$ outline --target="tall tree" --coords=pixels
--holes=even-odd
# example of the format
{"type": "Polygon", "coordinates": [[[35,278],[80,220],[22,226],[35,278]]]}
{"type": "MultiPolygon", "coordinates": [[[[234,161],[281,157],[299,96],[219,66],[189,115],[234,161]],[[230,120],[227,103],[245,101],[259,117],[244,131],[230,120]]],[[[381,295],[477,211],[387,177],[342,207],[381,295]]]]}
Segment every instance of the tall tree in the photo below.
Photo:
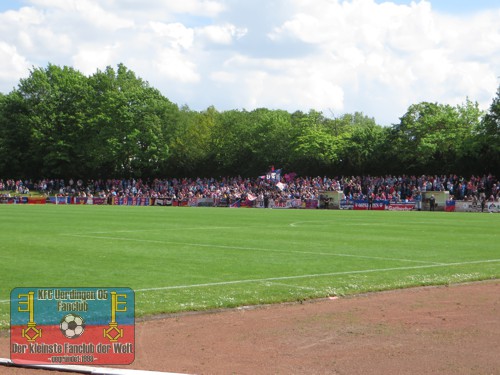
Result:
{"type": "Polygon", "coordinates": [[[252,144],[252,165],[251,167],[252,175],[265,173],[273,165],[280,167],[287,168],[291,167],[290,158],[290,145],[296,135],[291,126],[290,113],[280,110],[272,110],[261,108],[249,113],[252,133],[251,138],[252,144]]]}
{"type": "Polygon", "coordinates": [[[467,99],[463,105],[454,106],[425,102],[411,105],[398,124],[385,128],[376,124],[374,119],[357,112],[328,119],[319,111],[289,113],[284,111],[261,108],[252,111],[238,110],[218,112],[212,107],[199,113],[186,107],[180,109],[121,63],[87,77],[70,67],[60,67],[50,64],[45,68],[36,68],[8,95],[0,94],[0,174],[18,177],[150,177],[164,175],[258,175],[273,165],[303,174],[468,173],[488,172],[500,167],[500,86],[488,113],[484,115],[477,104],[467,99]]]}
{"type": "Polygon", "coordinates": [[[220,175],[252,175],[253,169],[254,142],[253,135],[254,124],[250,121],[250,117],[247,111],[231,110],[221,112],[214,128],[212,143],[215,164],[220,175]]]}
{"type": "Polygon", "coordinates": [[[337,119],[331,120],[325,118],[321,112],[314,111],[310,111],[307,115],[296,112],[292,118],[298,129],[298,134],[292,143],[293,163],[297,167],[297,172],[308,175],[332,173],[338,171],[338,167],[342,162],[342,156],[344,152],[348,135],[347,129],[343,123],[337,119]]]}
{"type": "Polygon", "coordinates": [[[32,142],[30,136],[30,125],[28,119],[28,110],[25,102],[18,91],[14,91],[7,95],[1,95],[0,100],[0,175],[6,177],[19,178],[34,175],[35,170],[33,166],[34,159],[32,158],[31,149],[32,142]]]}
{"type": "Polygon", "coordinates": [[[458,166],[457,162],[464,139],[471,135],[471,123],[464,120],[457,108],[449,105],[444,105],[436,103],[423,102],[411,106],[401,119],[399,124],[395,125],[390,140],[394,159],[399,161],[399,173],[411,172],[416,173],[448,173],[455,170],[458,166]]]}
{"type": "Polygon", "coordinates": [[[484,117],[478,129],[478,137],[477,152],[480,156],[479,160],[481,168],[484,172],[498,171],[500,168],[500,86],[498,87],[496,95],[491,104],[489,110],[484,117]]]}
{"type": "Polygon", "coordinates": [[[55,176],[68,177],[75,174],[82,175],[84,170],[79,163],[85,156],[82,135],[82,131],[86,121],[86,104],[89,93],[86,77],[72,68],[66,67],[60,67],[50,64],[45,69],[39,68],[32,70],[29,77],[21,80],[18,88],[12,95],[23,102],[22,106],[17,105],[15,108],[24,110],[10,114],[16,116],[11,120],[26,132],[25,136],[31,140],[29,152],[30,166],[26,172],[31,172],[31,176],[55,176]]]}
{"type": "Polygon", "coordinates": [[[476,174],[482,172],[487,172],[484,168],[479,167],[481,164],[481,147],[479,134],[481,130],[481,126],[485,113],[479,107],[478,102],[473,102],[467,98],[464,104],[456,106],[458,113],[459,121],[462,131],[456,142],[457,156],[457,165],[455,169],[455,173],[459,173],[466,175],[476,174]]]}
{"type": "Polygon", "coordinates": [[[391,169],[384,156],[385,154],[384,150],[385,146],[387,132],[379,125],[377,125],[374,119],[366,116],[357,111],[354,115],[345,115],[345,120],[350,120],[348,136],[342,157],[342,162],[340,168],[344,174],[364,174],[387,173],[387,169],[391,169]]]}
{"type": "Polygon", "coordinates": [[[168,156],[168,144],[167,133],[171,125],[177,120],[178,108],[146,82],[139,78],[123,64],[119,64],[116,71],[108,66],[105,71],[99,71],[90,77],[90,85],[93,91],[90,134],[93,140],[91,161],[97,168],[93,173],[102,176],[119,176],[150,177],[165,170],[168,156]]]}
{"type": "Polygon", "coordinates": [[[179,119],[175,125],[169,132],[169,147],[170,155],[168,161],[168,171],[175,176],[210,176],[217,172],[213,160],[212,144],[214,128],[217,120],[218,114],[214,107],[210,107],[206,110],[201,112],[192,111],[187,107],[182,107],[179,113],[179,119]]]}

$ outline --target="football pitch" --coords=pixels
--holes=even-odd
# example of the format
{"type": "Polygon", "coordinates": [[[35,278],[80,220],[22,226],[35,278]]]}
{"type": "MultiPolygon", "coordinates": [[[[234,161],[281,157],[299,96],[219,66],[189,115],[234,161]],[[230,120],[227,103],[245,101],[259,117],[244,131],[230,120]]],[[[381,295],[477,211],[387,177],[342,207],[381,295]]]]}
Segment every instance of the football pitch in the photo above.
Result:
{"type": "Polygon", "coordinates": [[[136,312],[138,316],[182,311],[199,310],[291,301],[427,285],[466,282],[500,277],[500,215],[471,213],[240,209],[211,208],[99,206],[28,206],[0,205],[0,328],[8,328],[10,291],[17,287],[128,287],[135,290],[136,312]]]}

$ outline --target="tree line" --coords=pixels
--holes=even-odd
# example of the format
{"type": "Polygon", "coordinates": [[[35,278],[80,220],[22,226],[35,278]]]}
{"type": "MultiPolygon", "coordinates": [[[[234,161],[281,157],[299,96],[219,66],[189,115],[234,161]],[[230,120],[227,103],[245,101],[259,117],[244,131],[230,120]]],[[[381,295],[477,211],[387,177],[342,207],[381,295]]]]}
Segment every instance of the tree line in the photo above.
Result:
{"type": "Polygon", "coordinates": [[[481,111],[477,103],[466,98],[463,104],[455,106],[426,102],[411,105],[398,123],[391,126],[379,126],[374,119],[359,112],[331,118],[316,110],[291,112],[261,108],[250,111],[242,110],[218,111],[214,106],[200,112],[173,103],[123,64],[86,76],[71,67],[50,64],[45,68],[33,68],[27,78],[21,79],[17,87],[7,94],[0,94],[0,176],[12,178],[30,177],[91,178],[127,177],[146,178],[162,177],[255,176],[263,174],[272,165],[304,175],[462,174],[467,175],[494,172],[500,168],[500,86],[488,112],[481,111]]]}

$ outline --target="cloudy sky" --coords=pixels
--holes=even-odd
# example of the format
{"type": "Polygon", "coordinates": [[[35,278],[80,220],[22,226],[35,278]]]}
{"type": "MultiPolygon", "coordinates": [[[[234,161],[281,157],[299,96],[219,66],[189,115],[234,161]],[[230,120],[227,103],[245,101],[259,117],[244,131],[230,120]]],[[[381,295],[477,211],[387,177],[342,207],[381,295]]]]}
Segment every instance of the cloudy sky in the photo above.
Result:
{"type": "Polygon", "coordinates": [[[456,105],[464,102],[467,97],[487,109],[495,96],[500,80],[500,1],[496,0],[348,0],[46,0],[0,0],[0,92],[7,93],[17,86],[20,78],[27,77],[32,67],[46,67],[48,63],[72,66],[89,76],[99,69],[123,63],[174,102],[200,111],[213,104],[218,110],[266,108],[292,111],[316,109],[329,117],[358,111],[375,118],[380,125],[396,124],[410,105],[424,101],[456,105]]]}

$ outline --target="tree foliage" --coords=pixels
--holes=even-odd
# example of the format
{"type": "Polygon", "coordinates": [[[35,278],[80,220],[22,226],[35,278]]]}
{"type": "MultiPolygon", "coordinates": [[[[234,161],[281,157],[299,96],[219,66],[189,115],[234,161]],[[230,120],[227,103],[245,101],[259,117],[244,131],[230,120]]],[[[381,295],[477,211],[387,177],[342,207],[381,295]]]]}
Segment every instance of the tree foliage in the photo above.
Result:
{"type": "Polygon", "coordinates": [[[466,142],[472,137],[479,123],[481,115],[477,105],[467,100],[465,105],[456,107],[435,103],[424,102],[410,106],[408,110],[400,119],[400,123],[395,125],[389,138],[392,145],[392,158],[399,162],[398,168],[401,172],[424,173],[428,171],[435,173],[446,173],[463,170],[464,166],[460,164],[460,159],[466,155],[466,142]]]}
{"type": "Polygon", "coordinates": [[[169,153],[168,144],[168,132],[173,129],[178,117],[178,108],[167,99],[128,69],[120,63],[116,71],[109,66],[104,72],[99,71],[89,78],[91,90],[94,94],[91,101],[89,121],[88,136],[92,141],[91,156],[90,160],[97,169],[94,173],[104,176],[149,176],[163,172],[165,168],[169,153]]]}
{"type": "Polygon", "coordinates": [[[27,78],[20,80],[18,87],[8,94],[0,94],[0,175],[10,177],[84,177],[88,178],[186,176],[261,175],[273,165],[307,175],[327,174],[340,175],[346,174],[481,173],[498,169],[500,165],[500,87],[487,114],[481,111],[477,103],[469,100],[455,107],[439,103],[423,102],[411,105],[398,123],[390,127],[381,127],[373,119],[359,112],[329,118],[314,109],[306,113],[266,109],[217,111],[213,106],[201,111],[193,111],[187,106],[180,108],[122,64],[86,76],[72,68],[49,65],[45,68],[33,68],[27,78]]]}
{"type": "Polygon", "coordinates": [[[482,156],[480,161],[483,166],[483,170],[486,171],[498,170],[500,166],[500,87],[499,87],[495,98],[494,98],[489,110],[482,120],[478,128],[477,139],[478,137],[477,144],[476,154],[482,156]]]}
{"type": "Polygon", "coordinates": [[[176,120],[177,107],[124,66],[119,64],[117,71],[109,67],[103,72],[98,71],[90,78],[71,68],[50,65],[45,69],[33,69],[29,77],[21,80],[19,86],[2,100],[2,111],[0,119],[0,136],[2,140],[3,170],[14,175],[35,175],[69,177],[74,176],[97,177],[150,175],[161,172],[168,157],[167,131],[171,123],[176,120]],[[20,156],[24,159],[21,164],[15,159],[20,156]]]}

